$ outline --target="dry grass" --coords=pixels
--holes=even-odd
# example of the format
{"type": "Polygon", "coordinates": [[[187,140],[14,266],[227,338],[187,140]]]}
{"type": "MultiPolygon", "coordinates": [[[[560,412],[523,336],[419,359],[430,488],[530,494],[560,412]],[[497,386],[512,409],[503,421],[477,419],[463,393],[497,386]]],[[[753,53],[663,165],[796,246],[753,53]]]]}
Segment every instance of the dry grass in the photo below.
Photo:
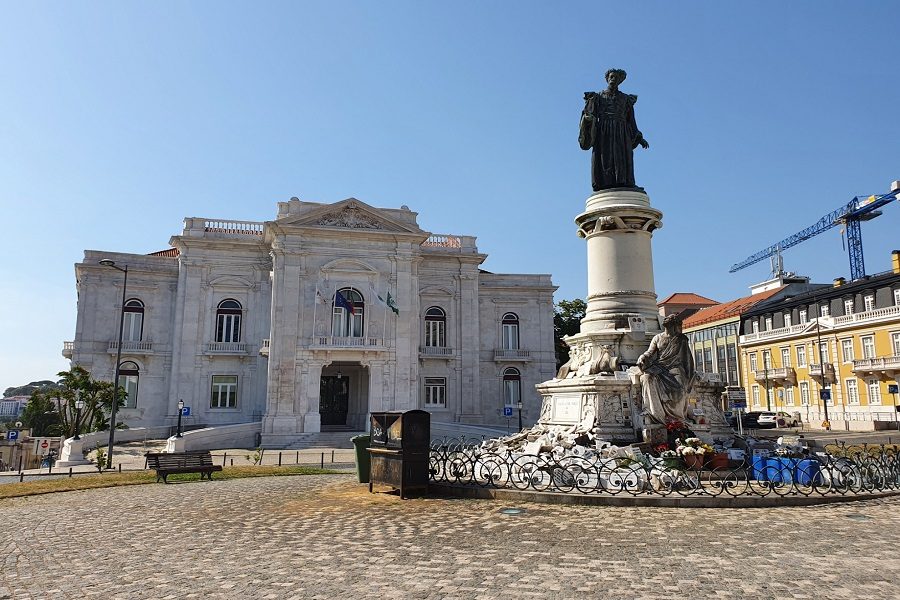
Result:
{"type": "MultiPolygon", "coordinates": [[[[38,480],[0,485],[0,499],[61,492],[113,487],[150,484],[156,483],[156,474],[150,471],[120,473],[110,472],[102,474],[78,475],[69,478],[38,480]]],[[[253,477],[328,474],[342,473],[338,471],[304,466],[287,466],[283,467],[271,466],[242,466],[238,467],[225,467],[222,472],[214,473],[213,479],[235,479],[253,477]]],[[[168,482],[173,483],[199,481],[200,474],[169,475],[168,482]]]]}

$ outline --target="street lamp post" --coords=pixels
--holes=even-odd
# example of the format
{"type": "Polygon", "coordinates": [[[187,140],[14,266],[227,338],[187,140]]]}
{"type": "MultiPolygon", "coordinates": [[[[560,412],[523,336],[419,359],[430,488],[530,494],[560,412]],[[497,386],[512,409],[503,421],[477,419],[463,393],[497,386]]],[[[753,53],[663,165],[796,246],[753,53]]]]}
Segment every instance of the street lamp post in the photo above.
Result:
{"type": "Polygon", "coordinates": [[[182,436],[182,431],[181,426],[184,403],[183,399],[179,399],[177,404],[178,408],[178,415],[176,433],[176,437],[180,438],[184,436],[182,436]]]}
{"type": "Polygon", "coordinates": [[[517,403],[518,415],[518,428],[521,433],[522,429],[523,429],[522,414],[523,403],[520,399],[517,403]]]}
{"type": "Polygon", "coordinates": [[[77,398],[75,402],[76,413],[75,422],[75,428],[73,440],[80,440],[80,425],[81,411],[84,407],[84,402],[80,396],[80,392],[78,392],[77,398]]]}
{"type": "Polygon", "coordinates": [[[770,393],[769,392],[770,389],[769,385],[768,372],[770,355],[767,351],[763,351],[764,373],[765,379],[766,395],[767,411],[771,411],[770,393]]]}
{"type": "Polygon", "coordinates": [[[106,468],[111,469],[113,452],[115,428],[115,421],[118,404],[118,397],[120,366],[124,327],[124,318],[128,272],[127,264],[123,267],[118,267],[112,259],[104,259],[99,261],[100,264],[111,267],[124,273],[124,278],[123,282],[120,321],[116,359],[114,375],[114,395],[112,403],[109,426],[109,436],[107,453],[106,468]]]}

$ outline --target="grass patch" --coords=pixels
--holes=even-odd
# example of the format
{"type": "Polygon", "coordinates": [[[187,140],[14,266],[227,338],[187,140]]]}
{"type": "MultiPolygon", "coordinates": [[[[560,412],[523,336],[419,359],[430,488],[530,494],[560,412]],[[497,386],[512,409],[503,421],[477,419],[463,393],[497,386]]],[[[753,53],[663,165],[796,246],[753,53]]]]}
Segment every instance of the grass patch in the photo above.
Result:
{"type": "MultiPolygon", "coordinates": [[[[44,494],[51,493],[156,483],[156,474],[152,471],[118,473],[110,472],[102,474],[76,475],[70,478],[37,480],[0,485],[0,499],[44,494]]],[[[304,466],[237,466],[235,467],[226,467],[220,472],[213,473],[213,479],[225,480],[258,477],[335,474],[346,473],[341,471],[304,466]]],[[[168,476],[169,483],[199,482],[200,474],[177,474],[168,476]]]]}

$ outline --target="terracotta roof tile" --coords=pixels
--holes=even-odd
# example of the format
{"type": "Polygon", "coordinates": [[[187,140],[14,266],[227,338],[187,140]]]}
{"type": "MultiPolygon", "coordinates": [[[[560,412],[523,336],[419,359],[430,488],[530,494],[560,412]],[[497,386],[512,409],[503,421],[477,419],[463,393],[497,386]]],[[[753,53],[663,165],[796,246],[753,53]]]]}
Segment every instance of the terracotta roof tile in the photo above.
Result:
{"type": "Polygon", "coordinates": [[[703,305],[710,306],[718,304],[718,302],[693,293],[685,293],[677,292],[672,294],[662,301],[658,302],[658,306],[669,304],[684,304],[703,305]]]}
{"type": "Polygon", "coordinates": [[[738,316],[756,304],[771,297],[778,292],[784,289],[784,285],[767,291],[744,297],[714,306],[702,309],[687,318],[682,324],[685,329],[696,327],[703,324],[721,320],[731,317],[738,316]]]}
{"type": "Polygon", "coordinates": [[[156,256],[176,258],[181,254],[177,248],[170,248],[165,250],[154,252],[147,254],[150,256],[156,256]]]}

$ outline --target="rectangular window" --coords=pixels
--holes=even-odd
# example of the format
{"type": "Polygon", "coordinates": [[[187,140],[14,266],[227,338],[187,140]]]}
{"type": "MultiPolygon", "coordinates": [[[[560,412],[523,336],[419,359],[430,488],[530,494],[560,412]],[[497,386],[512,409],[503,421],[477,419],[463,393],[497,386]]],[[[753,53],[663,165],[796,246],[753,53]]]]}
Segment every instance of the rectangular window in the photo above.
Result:
{"type": "Polygon", "coordinates": [[[771,354],[769,350],[764,350],[762,354],[763,356],[763,365],[765,369],[771,369],[772,367],[771,354]]]}
{"type": "Polygon", "coordinates": [[[754,333],[758,333],[759,331],[759,322],[755,319],[752,323],[752,332],[754,333]]]}
{"type": "Polygon", "coordinates": [[[892,333],[891,335],[893,354],[895,356],[900,356],[900,333],[892,333]]]}
{"type": "Polygon", "coordinates": [[[237,389],[238,377],[229,375],[228,376],[218,375],[212,376],[210,408],[236,408],[237,402],[237,389]]]}
{"type": "Polygon", "coordinates": [[[785,390],[785,406],[795,406],[794,388],[792,387],[787,387],[785,390]]]}
{"type": "Polygon", "coordinates": [[[123,341],[141,341],[142,337],[142,327],[143,313],[127,311],[124,313],[123,336],[123,341]]]}
{"type": "Polygon", "coordinates": [[[893,293],[894,305],[900,305],[900,288],[898,288],[893,290],[893,293]]]}
{"type": "Polygon", "coordinates": [[[820,355],[819,360],[819,364],[823,365],[829,362],[828,357],[828,349],[827,342],[821,342],[819,348],[819,353],[820,355]]]}
{"type": "Polygon", "coordinates": [[[791,367],[791,357],[790,348],[781,348],[782,367],[791,367]]]}
{"type": "Polygon", "coordinates": [[[830,315],[830,305],[826,303],[827,304],[824,304],[820,305],[819,314],[820,317],[829,317],[830,315]]]}
{"type": "Polygon", "coordinates": [[[767,409],[771,409],[775,407],[774,394],[775,390],[771,387],[767,389],[767,409]]]}
{"type": "Polygon", "coordinates": [[[875,299],[874,295],[871,294],[864,296],[864,306],[866,312],[871,311],[875,309],[875,299]]]}
{"type": "Polygon", "coordinates": [[[753,406],[758,407],[760,406],[760,395],[759,386],[755,385],[752,388],[752,392],[753,406]]]}
{"type": "Polygon", "coordinates": [[[503,383],[504,385],[504,396],[505,406],[517,407],[520,397],[520,380],[504,379],[503,383]]]}
{"type": "Polygon", "coordinates": [[[852,315],[854,312],[854,303],[853,299],[844,299],[844,315],[852,315]]]}
{"type": "Polygon", "coordinates": [[[127,396],[125,400],[124,408],[136,408],[136,403],[138,392],[138,385],[139,377],[136,375],[120,375],[118,385],[126,390],[127,396]]]}
{"type": "Polygon", "coordinates": [[[508,324],[504,323],[502,326],[502,349],[519,349],[518,328],[518,324],[508,324]]]}
{"type": "Polygon", "coordinates": [[[219,313],[217,319],[216,342],[240,342],[240,319],[241,315],[237,314],[227,314],[219,313]]]}
{"type": "Polygon", "coordinates": [[[806,309],[800,309],[799,312],[799,320],[801,324],[804,324],[808,322],[807,311],[806,309]]]}
{"type": "Polygon", "coordinates": [[[805,406],[809,406],[809,383],[804,381],[799,383],[801,405],[805,406]]]}
{"type": "Polygon", "coordinates": [[[755,372],[758,371],[758,365],[757,354],[754,352],[749,355],[750,363],[750,370],[755,372]]]}
{"type": "Polygon", "coordinates": [[[876,379],[869,379],[868,382],[868,401],[869,405],[882,405],[881,395],[880,382],[876,379]]]}
{"type": "Polygon", "coordinates": [[[766,316],[765,319],[765,330],[768,331],[772,330],[773,326],[773,320],[771,316],[766,316]]]}
{"type": "Polygon", "coordinates": [[[425,408],[446,407],[446,378],[425,378],[425,408]]]}
{"type": "Polygon", "coordinates": [[[875,358],[875,345],[873,336],[866,336],[861,339],[863,350],[863,358],[867,359],[871,359],[875,358]]]}
{"type": "Polygon", "coordinates": [[[857,383],[856,379],[847,379],[845,381],[847,393],[847,399],[849,405],[860,405],[857,383]]]}
{"type": "Polygon", "coordinates": [[[790,312],[786,312],[783,316],[784,320],[784,326],[787,327],[791,327],[792,325],[792,316],[790,312]]]}
{"type": "Polygon", "coordinates": [[[806,352],[806,345],[796,345],[797,365],[799,367],[807,367],[806,352]]]}
{"type": "Polygon", "coordinates": [[[853,342],[852,338],[850,339],[845,339],[841,341],[842,353],[842,358],[843,362],[853,362],[853,342]]]}
{"type": "Polygon", "coordinates": [[[442,348],[446,346],[445,339],[445,322],[442,320],[430,320],[426,319],[425,324],[426,328],[425,335],[425,345],[428,347],[438,347],[442,348]]]}

